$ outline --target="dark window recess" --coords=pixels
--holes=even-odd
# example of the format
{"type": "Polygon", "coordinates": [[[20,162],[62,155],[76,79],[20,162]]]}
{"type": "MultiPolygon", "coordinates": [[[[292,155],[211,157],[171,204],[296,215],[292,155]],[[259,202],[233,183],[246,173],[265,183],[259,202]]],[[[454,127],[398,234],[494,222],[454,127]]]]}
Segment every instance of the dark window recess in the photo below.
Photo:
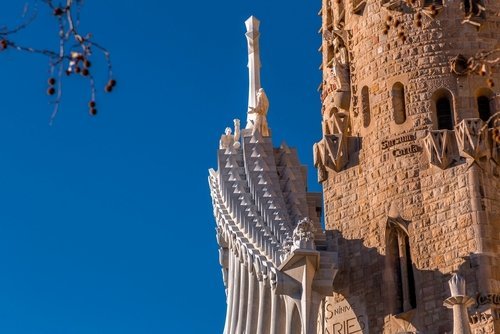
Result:
{"type": "Polygon", "coordinates": [[[404,85],[398,82],[393,85],[392,92],[393,115],[395,123],[399,125],[399,124],[403,124],[406,120],[405,96],[404,85]]]}
{"type": "MultiPolygon", "coordinates": [[[[443,5],[443,1],[441,0],[424,0],[424,7],[428,7],[433,5],[436,6],[441,6],[443,5]]],[[[466,1],[468,0],[464,0],[466,1]]]]}
{"type": "Polygon", "coordinates": [[[453,130],[453,122],[451,105],[450,100],[446,97],[440,97],[436,102],[436,108],[438,125],[438,129],[444,129],[453,130]]]}
{"type": "Polygon", "coordinates": [[[480,119],[484,121],[485,123],[491,116],[491,112],[490,107],[491,107],[489,98],[485,96],[479,96],[477,99],[478,110],[480,119]]]}
{"type": "Polygon", "coordinates": [[[369,126],[371,121],[370,109],[369,94],[369,90],[367,86],[364,86],[361,91],[362,112],[363,124],[365,128],[369,126]]]}
{"type": "Polygon", "coordinates": [[[388,298],[387,302],[391,304],[391,312],[397,314],[409,311],[417,307],[416,292],[416,285],[410,248],[409,238],[405,231],[395,224],[390,223],[386,231],[388,235],[387,241],[386,256],[387,273],[389,274],[388,280],[389,284],[388,298]]]}
{"type": "Polygon", "coordinates": [[[466,16],[472,16],[470,15],[480,16],[484,16],[485,6],[484,7],[484,2],[481,0],[463,0],[463,8],[466,16]]]}
{"type": "Polygon", "coordinates": [[[415,285],[415,281],[412,262],[408,236],[406,236],[405,239],[405,247],[407,263],[407,269],[409,292],[409,304],[410,304],[412,308],[416,308],[416,298],[415,285]]]}

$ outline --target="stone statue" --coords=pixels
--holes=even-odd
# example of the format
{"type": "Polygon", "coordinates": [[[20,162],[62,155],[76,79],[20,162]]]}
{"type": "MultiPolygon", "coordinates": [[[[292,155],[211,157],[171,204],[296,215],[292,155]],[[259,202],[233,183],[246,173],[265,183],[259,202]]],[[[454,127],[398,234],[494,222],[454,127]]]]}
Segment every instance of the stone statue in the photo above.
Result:
{"type": "Polygon", "coordinates": [[[348,112],[349,111],[351,90],[350,79],[349,58],[348,51],[342,38],[338,34],[333,34],[334,36],[332,42],[334,53],[331,71],[331,81],[333,81],[334,90],[335,92],[333,96],[333,105],[348,112]]]}
{"type": "Polygon", "coordinates": [[[226,149],[232,146],[234,142],[234,136],[232,135],[232,131],[230,127],[226,127],[225,132],[226,133],[221,136],[219,148],[222,149],[226,149]]]}
{"type": "Polygon", "coordinates": [[[233,120],[234,124],[234,140],[233,147],[237,149],[238,148],[240,147],[240,141],[239,143],[240,133],[240,121],[239,119],[235,119],[233,120]]]}
{"type": "Polygon", "coordinates": [[[334,56],[332,68],[332,74],[336,87],[336,91],[350,91],[350,79],[349,70],[348,53],[343,41],[339,36],[335,36],[332,43],[334,48],[334,56]]]}
{"type": "Polygon", "coordinates": [[[293,244],[291,250],[300,249],[304,249],[313,250],[315,249],[314,240],[314,236],[315,228],[312,220],[306,217],[300,220],[295,228],[293,232],[293,244]]]}
{"type": "Polygon", "coordinates": [[[345,15],[344,2],[343,0],[339,0],[334,2],[336,3],[331,7],[333,20],[333,24],[336,29],[343,29],[345,25],[345,15]]]}
{"type": "Polygon", "coordinates": [[[222,149],[226,149],[232,147],[236,149],[237,149],[241,146],[239,141],[240,133],[240,120],[238,119],[233,119],[235,131],[234,129],[234,136],[230,127],[225,128],[225,132],[226,133],[221,136],[219,148],[222,149]]]}
{"type": "Polygon", "coordinates": [[[262,136],[269,136],[269,130],[267,120],[267,114],[269,107],[269,102],[266,94],[263,88],[260,88],[257,93],[257,102],[255,107],[249,107],[248,114],[254,114],[255,118],[252,128],[253,128],[252,135],[258,129],[262,136]]]}

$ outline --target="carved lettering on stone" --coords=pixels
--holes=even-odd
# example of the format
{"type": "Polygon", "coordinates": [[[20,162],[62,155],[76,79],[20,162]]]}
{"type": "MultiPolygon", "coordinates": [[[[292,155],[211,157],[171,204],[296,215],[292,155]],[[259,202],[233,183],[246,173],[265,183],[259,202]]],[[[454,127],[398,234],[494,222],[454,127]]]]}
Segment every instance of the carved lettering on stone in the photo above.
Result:
{"type": "Polygon", "coordinates": [[[366,313],[361,305],[351,299],[349,301],[339,294],[335,298],[327,298],[325,306],[325,334],[360,334],[369,333],[366,313]]]}

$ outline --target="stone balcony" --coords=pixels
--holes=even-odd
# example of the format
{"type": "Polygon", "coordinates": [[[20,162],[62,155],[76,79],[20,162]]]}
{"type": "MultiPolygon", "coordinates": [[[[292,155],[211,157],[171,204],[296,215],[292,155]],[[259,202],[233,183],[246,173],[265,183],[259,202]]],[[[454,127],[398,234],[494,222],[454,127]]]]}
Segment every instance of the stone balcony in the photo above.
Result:
{"type": "Polygon", "coordinates": [[[428,158],[430,164],[438,167],[444,169],[451,167],[464,159],[469,162],[484,163],[490,161],[497,165],[499,162],[499,145],[493,138],[493,131],[487,127],[485,122],[478,118],[469,118],[463,120],[453,128],[455,130],[430,130],[427,135],[423,140],[424,149],[428,158]]]}

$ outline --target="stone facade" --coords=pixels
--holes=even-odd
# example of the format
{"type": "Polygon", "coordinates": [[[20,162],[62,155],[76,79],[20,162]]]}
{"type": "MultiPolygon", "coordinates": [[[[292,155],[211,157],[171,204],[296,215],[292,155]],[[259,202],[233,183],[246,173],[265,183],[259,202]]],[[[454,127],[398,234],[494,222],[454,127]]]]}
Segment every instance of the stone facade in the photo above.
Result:
{"type": "Polygon", "coordinates": [[[493,135],[494,121],[488,119],[500,110],[499,94],[500,74],[484,55],[490,51],[500,57],[500,1],[464,1],[324,0],[321,11],[322,21],[323,82],[321,96],[323,103],[323,138],[313,147],[319,181],[323,183],[326,230],[333,231],[339,258],[339,270],[334,281],[334,294],[326,299],[321,315],[324,322],[324,333],[453,333],[453,313],[442,305],[450,295],[448,282],[454,272],[462,275],[467,283],[467,294],[476,300],[468,311],[472,333],[500,333],[500,177],[498,144],[493,135]]]}
{"type": "Polygon", "coordinates": [[[270,102],[260,84],[259,23],[253,16],[246,22],[249,53],[249,98],[246,127],[241,131],[239,119],[220,138],[217,170],[210,170],[209,181],[216,220],[220,259],[227,295],[226,334],[258,333],[337,334],[371,333],[480,334],[500,333],[500,72],[500,0],[323,0],[320,14],[322,18],[322,138],[313,146],[314,162],[322,186],[325,228],[320,225],[321,196],[307,192],[305,174],[294,150],[287,147],[273,148],[267,117],[270,102]]]}

